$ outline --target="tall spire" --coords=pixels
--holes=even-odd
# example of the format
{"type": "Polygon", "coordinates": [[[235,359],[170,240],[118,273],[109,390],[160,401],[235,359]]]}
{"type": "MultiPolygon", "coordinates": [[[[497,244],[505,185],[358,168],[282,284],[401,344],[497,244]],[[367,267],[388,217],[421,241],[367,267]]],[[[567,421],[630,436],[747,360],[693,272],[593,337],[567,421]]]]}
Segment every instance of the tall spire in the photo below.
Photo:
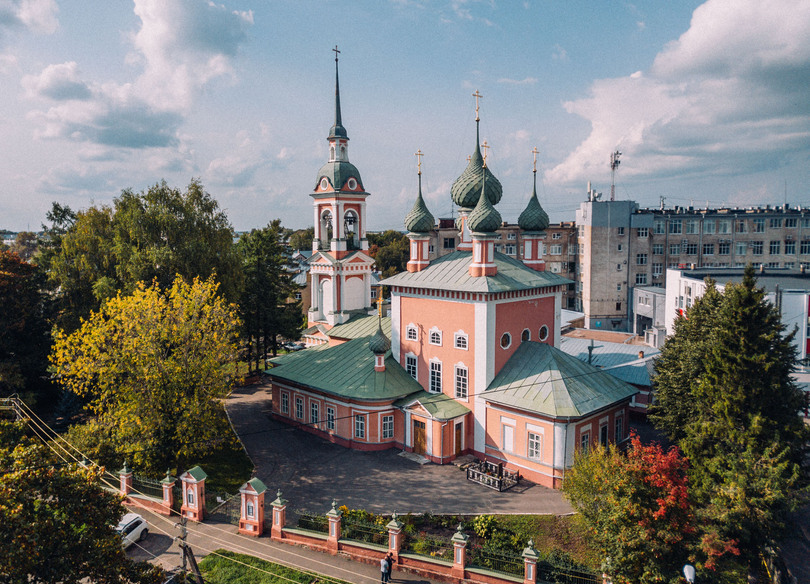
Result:
{"type": "Polygon", "coordinates": [[[340,52],[336,44],[336,48],[332,49],[335,53],[336,73],[335,96],[335,122],[329,134],[329,138],[341,137],[347,139],[348,139],[346,131],[342,124],[340,101],[339,88],[338,56],[340,52]]]}

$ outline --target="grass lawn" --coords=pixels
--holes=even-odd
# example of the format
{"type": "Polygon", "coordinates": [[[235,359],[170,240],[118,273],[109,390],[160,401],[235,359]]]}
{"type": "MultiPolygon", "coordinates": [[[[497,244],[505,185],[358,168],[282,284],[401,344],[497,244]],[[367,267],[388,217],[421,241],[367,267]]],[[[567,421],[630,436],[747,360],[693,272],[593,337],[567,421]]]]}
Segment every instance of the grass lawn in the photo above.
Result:
{"type": "Polygon", "coordinates": [[[555,549],[569,554],[574,561],[594,569],[600,569],[602,559],[594,548],[589,545],[587,537],[587,526],[580,515],[566,515],[562,516],[546,515],[496,515],[496,524],[500,528],[520,535],[521,539],[532,538],[535,548],[540,552],[541,556],[549,556],[555,549]]]}
{"type": "Polygon", "coordinates": [[[199,567],[206,582],[210,584],[286,584],[293,582],[304,584],[351,584],[345,581],[335,579],[310,572],[304,572],[292,569],[267,561],[250,556],[222,550],[213,552],[219,555],[209,554],[199,563],[199,567]]]}

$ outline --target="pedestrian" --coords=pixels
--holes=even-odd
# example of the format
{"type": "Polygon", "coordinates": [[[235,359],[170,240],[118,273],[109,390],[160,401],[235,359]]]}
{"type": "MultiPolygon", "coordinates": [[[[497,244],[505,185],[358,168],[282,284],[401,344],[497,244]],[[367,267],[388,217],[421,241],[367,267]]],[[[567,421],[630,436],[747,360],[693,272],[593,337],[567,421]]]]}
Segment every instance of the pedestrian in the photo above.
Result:
{"type": "Polygon", "coordinates": [[[381,584],[386,584],[389,580],[390,576],[388,560],[388,556],[386,555],[380,560],[381,580],[381,584]]]}
{"type": "Polygon", "coordinates": [[[392,552],[389,551],[386,556],[385,558],[387,565],[387,571],[386,582],[390,582],[392,570],[393,560],[393,556],[392,552]]]}

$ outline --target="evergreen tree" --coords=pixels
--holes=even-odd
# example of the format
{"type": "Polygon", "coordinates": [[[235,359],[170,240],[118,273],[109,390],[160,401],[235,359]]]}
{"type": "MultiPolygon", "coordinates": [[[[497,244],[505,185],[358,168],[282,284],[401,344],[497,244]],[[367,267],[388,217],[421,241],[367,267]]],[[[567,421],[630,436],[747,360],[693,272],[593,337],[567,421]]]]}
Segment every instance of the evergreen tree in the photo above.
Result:
{"type": "Polygon", "coordinates": [[[704,530],[703,545],[708,565],[716,564],[728,552],[739,551],[748,561],[757,562],[759,553],[772,543],[783,525],[787,512],[794,508],[807,485],[807,469],[803,467],[810,434],[799,415],[804,398],[791,377],[796,362],[795,331],[787,334],[777,309],[766,299],[764,290],[757,287],[753,268],[749,265],[740,284],[728,283],[722,295],[711,292],[697,302],[677,324],[675,334],[666,342],[656,369],[655,385],[658,405],[652,412],[653,421],[676,441],[690,461],[690,483],[699,506],[704,530]]]}

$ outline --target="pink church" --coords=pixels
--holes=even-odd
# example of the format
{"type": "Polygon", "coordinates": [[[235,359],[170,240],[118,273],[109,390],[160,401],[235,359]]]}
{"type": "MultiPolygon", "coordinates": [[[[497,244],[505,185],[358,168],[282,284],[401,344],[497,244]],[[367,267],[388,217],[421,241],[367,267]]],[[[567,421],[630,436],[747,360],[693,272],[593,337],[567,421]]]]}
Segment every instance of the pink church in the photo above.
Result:
{"type": "Polygon", "coordinates": [[[520,216],[522,262],[494,251],[496,232],[502,221],[496,207],[502,196],[502,186],[488,168],[477,140],[466,170],[453,183],[450,195],[460,211],[456,224],[461,237],[457,251],[429,262],[427,241],[435,222],[421,195],[421,167],[415,204],[404,220],[411,246],[407,271],[380,282],[391,291],[390,317],[374,316],[371,288],[373,259],[367,254],[366,193],[358,171],[348,160],[347,145],[349,139],[341,119],[336,59],[335,122],[329,133],[330,157],[318,174],[313,194],[315,233],[311,263],[312,293],[309,322],[324,331],[330,343],[277,358],[271,370],[273,416],[349,448],[372,450],[396,448],[420,454],[437,464],[446,464],[465,453],[500,464],[537,484],[558,488],[578,449],[628,438],[629,404],[637,389],[559,350],[562,292],[571,281],[544,270],[542,251],[548,220],[534,190],[520,216]]]}

